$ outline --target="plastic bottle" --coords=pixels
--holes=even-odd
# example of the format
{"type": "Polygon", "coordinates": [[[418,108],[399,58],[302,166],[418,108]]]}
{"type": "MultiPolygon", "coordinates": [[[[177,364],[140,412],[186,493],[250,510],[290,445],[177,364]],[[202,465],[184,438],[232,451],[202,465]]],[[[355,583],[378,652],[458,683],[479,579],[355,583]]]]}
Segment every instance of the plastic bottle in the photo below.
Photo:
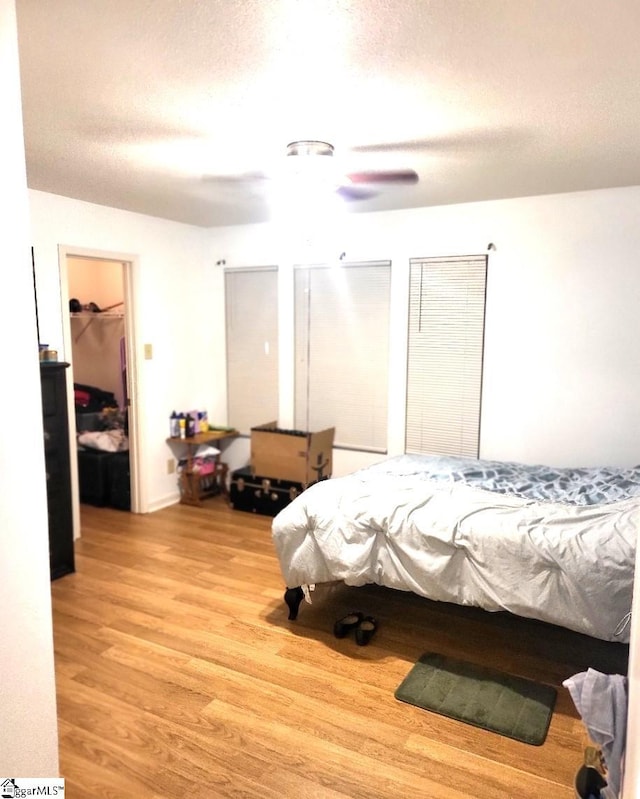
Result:
{"type": "Polygon", "coordinates": [[[195,430],[196,420],[192,414],[188,414],[186,418],[186,437],[193,437],[196,431],[195,430]]]}
{"type": "Polygon", "coordinates": [[[178,417],[179,431],[179,437],[182,439],[186,438],[187,426],[187,421],[184,414],[180,413],[178,417]]]}
{"type": "Polygon", "coordinates": [[[170,417],[170,436],[175,438],[179,437],[180,432],[179,425],[179,419],[178,415],[174,409],[170,417]]]}

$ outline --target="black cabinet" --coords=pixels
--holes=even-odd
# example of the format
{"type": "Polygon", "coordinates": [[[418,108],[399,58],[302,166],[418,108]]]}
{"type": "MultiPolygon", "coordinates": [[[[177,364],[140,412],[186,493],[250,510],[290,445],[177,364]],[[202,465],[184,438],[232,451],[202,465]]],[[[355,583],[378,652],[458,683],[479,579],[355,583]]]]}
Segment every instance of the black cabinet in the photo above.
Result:
{"type": "Polygon", "coordinates": [[[42,395],[45,459],[49,529],[50,571],[53,580],[75,571],[74,558],[71,482],[68,419],[65,370],[69,364],[54,362],[41,362],[40,367],[42,395]]]}

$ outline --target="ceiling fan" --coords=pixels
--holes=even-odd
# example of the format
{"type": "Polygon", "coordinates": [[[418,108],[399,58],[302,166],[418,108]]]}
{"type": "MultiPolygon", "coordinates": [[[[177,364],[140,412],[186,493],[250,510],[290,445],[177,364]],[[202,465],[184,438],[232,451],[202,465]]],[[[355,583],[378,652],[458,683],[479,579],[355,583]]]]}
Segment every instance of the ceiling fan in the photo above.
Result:
{"type": "Polygon", "coordinates": [[[376,196],[386,185],[409,185],[417,183],[420,178],[414,169],[356,171],[343,173],[337,172],[331,162],[334,154],[334,146],[328,142],[317,140],[297,140],[289,143],[286,148],[287,161],[281,173],[250,172],[237,175],[204,175],[206,181],[226,184],[270,180],[286,182],[295,181],[309,190],[333,190],[345,200],[364,200],[376,196]]]}

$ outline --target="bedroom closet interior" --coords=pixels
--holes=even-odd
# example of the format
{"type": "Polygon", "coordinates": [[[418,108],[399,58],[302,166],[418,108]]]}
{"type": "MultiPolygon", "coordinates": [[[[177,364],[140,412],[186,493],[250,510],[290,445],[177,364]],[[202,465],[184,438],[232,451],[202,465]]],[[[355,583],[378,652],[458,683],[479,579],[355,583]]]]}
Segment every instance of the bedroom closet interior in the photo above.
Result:
{"type": "Polygon", "coordinates": [[[123,263],[116,261],[67,256],[67,267],[75,414],[78,454],[79,499],[81,503],[130,510],[131,506],[128,430],[128,398],[125,329],[125,303],[123,263]]]}

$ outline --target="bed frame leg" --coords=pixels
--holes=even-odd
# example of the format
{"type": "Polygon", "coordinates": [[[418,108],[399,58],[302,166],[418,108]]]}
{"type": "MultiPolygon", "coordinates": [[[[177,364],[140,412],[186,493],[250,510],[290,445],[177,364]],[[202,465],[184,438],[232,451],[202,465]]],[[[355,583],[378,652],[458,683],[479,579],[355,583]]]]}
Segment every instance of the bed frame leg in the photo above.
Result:
{"type": "Polygon", "coordinates": [[[288,620],[296,620],[298,614],[299,606],[304,596],[304,592],[300,586],[293,588],[287,588],[284,595],[284,599],[289,609],[289,613],[288,620]]]}

